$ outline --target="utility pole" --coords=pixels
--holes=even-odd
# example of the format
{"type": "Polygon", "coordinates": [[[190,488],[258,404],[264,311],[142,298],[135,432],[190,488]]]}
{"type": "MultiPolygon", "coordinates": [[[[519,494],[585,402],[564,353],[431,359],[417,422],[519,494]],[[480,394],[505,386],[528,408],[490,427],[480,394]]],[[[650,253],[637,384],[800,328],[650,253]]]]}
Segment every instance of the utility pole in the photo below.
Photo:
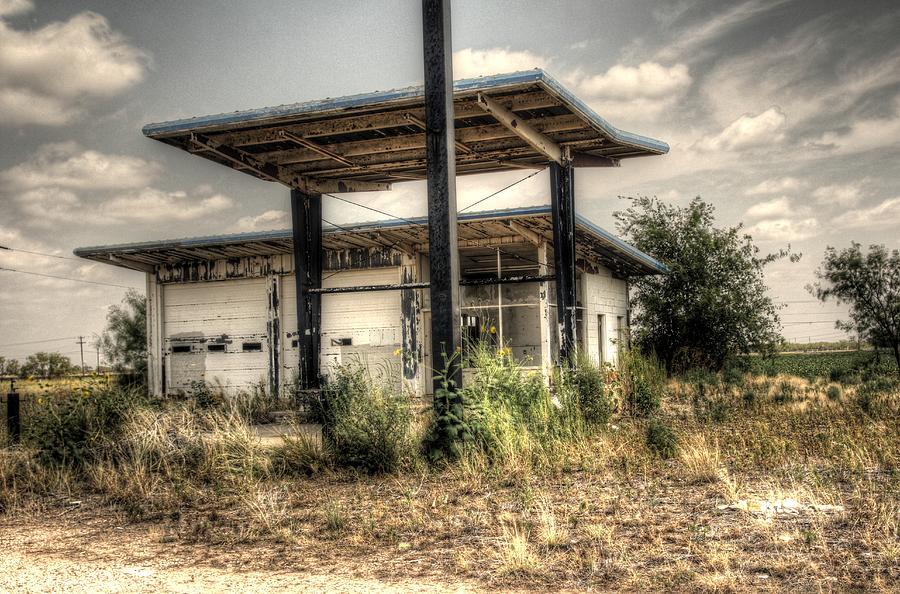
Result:
{"type": "Polygon", "coordinates": [[[85,372],[84,353],[83,345],[85,344],[84,337],[79,335],[77,343],[80,347],[81,370],[81,374],[82,378],[85,376],[85,372]]]}

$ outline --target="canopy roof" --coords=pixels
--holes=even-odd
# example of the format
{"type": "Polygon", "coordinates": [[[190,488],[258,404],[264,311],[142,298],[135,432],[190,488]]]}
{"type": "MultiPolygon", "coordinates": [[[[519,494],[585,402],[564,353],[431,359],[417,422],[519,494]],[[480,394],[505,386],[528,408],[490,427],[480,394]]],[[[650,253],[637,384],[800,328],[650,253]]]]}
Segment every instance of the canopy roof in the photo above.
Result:
{"type": "MultiPolygon", "coordinates": [[[[157,265],[187,261],[210,260],[293,253],[292,230],[278,230],[214,236],[79,248],[74,251],[76,256],[135,270],[148,271],[157,265]]],[[[521,244],[545,240],[552,243],[552,224],[550,207],[538,207],[466,213],[458,214],[460,247],[480,247],[486,238],[518,238],[521,244]]],[[[604,265],[620,276],[637,276],[667,272],[665,265],[580,216],[576,215],[576,249],[579,260],[604,265]]],[[[423,217],[405,221],[389,220],[326,228],[323,233],[323,247],[327,250],[341,250],[359,248],[410,246],[427,251],[428,234],[427,219],[423,217]]],[[[505,252],[516,247],[507,241],[498,241],[505,252]]]]}
{"type": "MultiPolygon", "coordinates": [[[[313,192],[339,192],[389,189],[391,182],[425,178],[424,90],[422,86],[145,125],[144,135],[261,178],[313,192]]],[[[543,168],[550,160],[570,159],[577,166],[616,166],[620,159],[667,153],[667,143],[616,129],[544,71],[536,70],[455,81],[456,174],[484,173],[519,168],[543,168]]]]}

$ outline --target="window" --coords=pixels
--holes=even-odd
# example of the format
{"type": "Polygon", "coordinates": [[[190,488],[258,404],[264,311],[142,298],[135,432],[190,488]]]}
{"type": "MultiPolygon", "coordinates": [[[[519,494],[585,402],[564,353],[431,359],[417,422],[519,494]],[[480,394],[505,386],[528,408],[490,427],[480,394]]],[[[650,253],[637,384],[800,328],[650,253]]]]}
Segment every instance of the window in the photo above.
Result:
{"type": "Polygon", "coordinates": [[[208,352],[225,352],[226,350],[226,345],[224,344],[208,344],[207,347],[208,352]]]}
{"type": "Polygon", "coordinates": [[[295,349],[299,347],[299,340],[295,338],[291,340],[291,348],[295,348],[295,349]]]}
{"type": "Polygon", "coordinates": [[[331,339],[331,346],[352,346],[352,338],[338,338],[336,339],[331,339]]]}
{"type": "Polygon", "coordinates": [[[242,345],[243,352],[257,352],[262,351],[262,342],[244,342],[242,345]]]}
{"type": "Polygon", "coordinates": [[[190,353],[192,349],[190,345],[173,345],[171,349],[172,353],[190,353]]]}
{"type": "Polygon", "coordinates": [[[617,344],[617,351],[626,347],[626,335],[625,318],[622,316],[617,316],[617,334],[616,338],[617,344]]]}

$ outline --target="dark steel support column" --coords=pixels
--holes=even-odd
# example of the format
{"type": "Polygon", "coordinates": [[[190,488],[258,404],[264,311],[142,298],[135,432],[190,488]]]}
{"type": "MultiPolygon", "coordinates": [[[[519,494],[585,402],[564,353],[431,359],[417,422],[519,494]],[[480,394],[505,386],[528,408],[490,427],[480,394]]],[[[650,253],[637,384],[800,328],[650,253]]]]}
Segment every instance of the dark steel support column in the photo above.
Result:
{"type": "Polygon", "coordinates": [[[571,164],[561,165],[552,161],[550,167],[551,197],[553,232],[554,263],[556,282],[557,317],[560,337],[560,364],[568,364],[575,353],[576,339],[576,271],[574,193],[574,170],[571,164]]]}
{"type": "Polygon", "coordinates": [[[299,389],[304,390],[318,389],[320,385],[320,335],[321,297],[310,289],[321,289],[323,252],[322,247],[322,203],[320,194],[308,194],[292,188],[291,197],[294,265],[296,285],[299,364],[299,389]]]}
{"type": "MultiPolygon", "coordinates": [[[[462,382],[458,351],[461,346],[460,318],[458,292],[459,276],[455,182],[455,147],[450,9],[450,0],[423,0],[424,81],[427,185],[428,205],[431,316],[432,335],[431,339],[432,361],[437,371],[443,371],[445,366],[450,380],[459,388],[462,382]]],[[[440,378],[433,381],[436,394],[442,386],[440,378]]],[[[444,406],[436,398],[435,406],[444,406]]]]}

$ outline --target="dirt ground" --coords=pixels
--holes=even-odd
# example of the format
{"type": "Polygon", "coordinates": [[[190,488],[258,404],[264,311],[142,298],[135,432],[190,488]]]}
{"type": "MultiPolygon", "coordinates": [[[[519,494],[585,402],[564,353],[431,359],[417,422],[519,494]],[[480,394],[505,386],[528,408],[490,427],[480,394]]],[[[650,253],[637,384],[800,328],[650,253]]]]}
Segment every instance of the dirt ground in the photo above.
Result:
{"type": "Polygon", "coordinates": [[[114,518],[104,519],[90,512],[53,512],[49,517],[0,522],[0,592],[98,592],[153,592],[339,592],[343,593],[388,592],[471,592],[479,590],[474,584],[449,577],[434,576],[389,580],[368,575],[366,567],[350,563],[338,568],[303,558],[284,548],[262,545],[250,547],[172,543],[162,543],[150,524],[118,525],[114,518]]]}

